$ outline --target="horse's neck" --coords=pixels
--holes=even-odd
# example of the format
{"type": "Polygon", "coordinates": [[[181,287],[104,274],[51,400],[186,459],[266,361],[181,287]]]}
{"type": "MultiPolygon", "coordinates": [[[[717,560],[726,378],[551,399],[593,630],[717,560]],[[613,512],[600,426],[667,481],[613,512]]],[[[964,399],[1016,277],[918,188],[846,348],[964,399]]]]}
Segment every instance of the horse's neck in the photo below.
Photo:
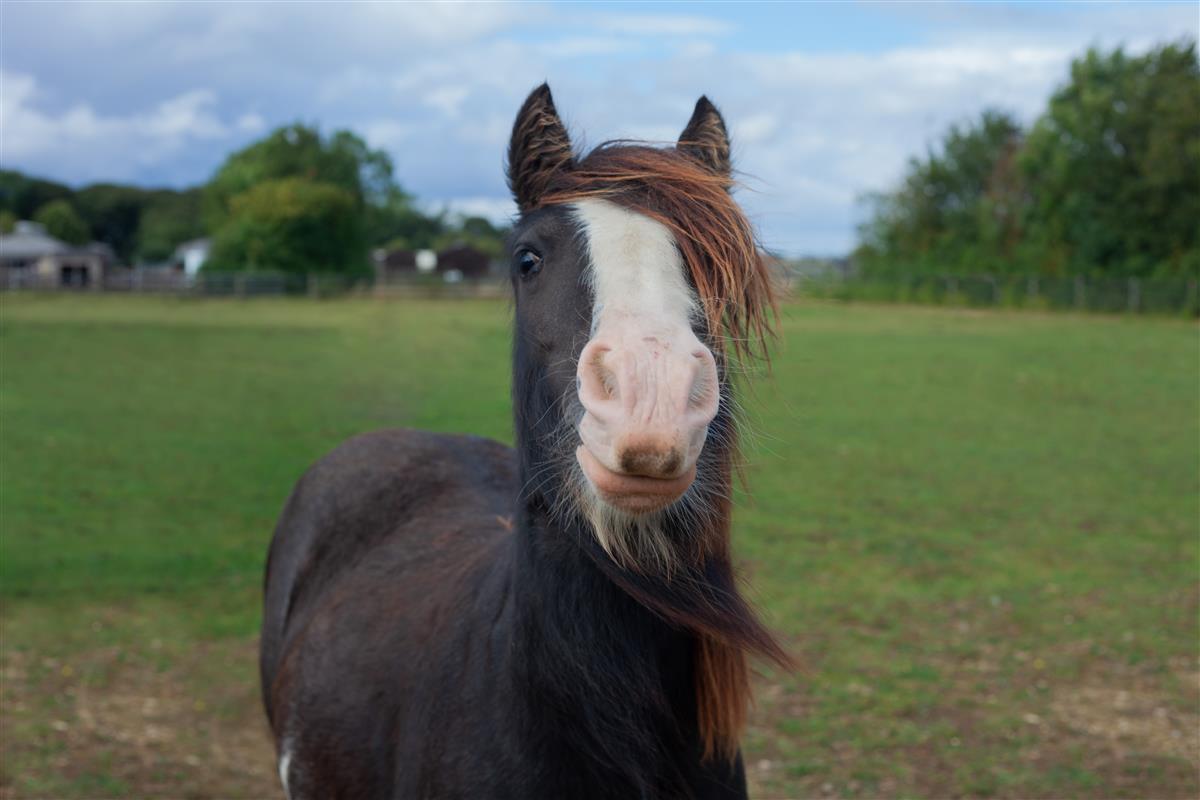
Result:
{"type": "Polygon", "coordinates": [[[589,554],[584,548],[595,547],[590,531],[554,523],[540,510],[527,508],[518,530],[515,584],[517,622],[535,635],[541,649],[558,650],[572,662],[588,659],[607,662],[605,666],[614,670],[641,668],[657,670],[691,654],[690,637],[669,627],[622,590],[597,565],[594,558],[608,558],[599,551],[589,554]]]}
{"type": "Polygon", "coordinates": [[[629,765],[627,772],[636,772],[639,757],[652,772],[655,753],[668,761],[695,743],[694,641],[690,635],[670,627],[626,594],[601,572],[576,539],[591,533],[557,527],[541,511],[528,508],[517,533],[517,553],[514,576],[513,658],[517,695],[524,698],[526,717],[542,736],[587,758],[589,749],[596,760],[629,765]]]}

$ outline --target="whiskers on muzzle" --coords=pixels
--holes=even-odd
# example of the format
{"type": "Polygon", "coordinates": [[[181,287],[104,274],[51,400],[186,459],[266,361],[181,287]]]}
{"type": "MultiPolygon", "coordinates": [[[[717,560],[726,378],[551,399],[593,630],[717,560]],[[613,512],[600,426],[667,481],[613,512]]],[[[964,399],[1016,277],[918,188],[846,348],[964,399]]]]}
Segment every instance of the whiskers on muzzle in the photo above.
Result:
{"type": "MultiPolygon", "coordinates": [[[[701,564],[714,550],[724,546],[719,534],[731,503],[727,464],[733,441],[727,415],[721,413],[710,427],[708,441],[696,462],[696,478],[678,499],[661,509],[642,513],[629,513],[606,502],[587,477],[575,454],[581,442],[578,426],[586,411],[575,392],[567,392],[560,400],[559,424],[543,439],[541,450],[546,455],[530,478],[526,488],[531,494],[553,485],[554,490],[543,493],[550,500],[549,515],[561,524],[579,523],[590,530],[605,553],[625,570],[668,578],[701,564]]],[[[721,404],[725,410],[728,399],[722,391],[721,404]]]]}

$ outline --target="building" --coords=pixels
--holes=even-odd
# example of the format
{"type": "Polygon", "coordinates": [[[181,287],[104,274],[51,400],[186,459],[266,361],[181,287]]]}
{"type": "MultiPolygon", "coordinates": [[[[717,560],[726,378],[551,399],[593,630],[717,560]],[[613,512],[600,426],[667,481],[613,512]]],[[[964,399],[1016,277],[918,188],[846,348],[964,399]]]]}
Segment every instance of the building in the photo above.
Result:
{"type": "Polygon", "coordinates": [[[447,282],[456,282],[462,280],[476,280],[488,277],[490,265],[490,259],[487,254],[469,245],[458,245],[441,251],[437,257],[437,267],[447,282]]]}
{"type": "Polygon", "coordinates": [[[28,221],[19,221],[12,234],[0,235],[0,284],[10,287],[22,286],[44,288],[101,288],[105,274],[115,261],[113,252],[107,245],[97,242],[79,247],[70,245],[48,235],[40,224],[28,221]]]}
{"type": "Polygon", "coordinates": [[[188,278],[194,278],[209,256],[211,249],[211,240],[207,238],[201,238],[182,243],[176,247],[172,263],[182,270],[188,278]]]}
{"type": "Polygon", "coordinates": [[[382,248],[372,251],[372,261],[378,283],[385,283],[394,280],[432,272],[438,267],[438,255],[430,250],[416,250],[396,249],[388,250],[382,248]]]}

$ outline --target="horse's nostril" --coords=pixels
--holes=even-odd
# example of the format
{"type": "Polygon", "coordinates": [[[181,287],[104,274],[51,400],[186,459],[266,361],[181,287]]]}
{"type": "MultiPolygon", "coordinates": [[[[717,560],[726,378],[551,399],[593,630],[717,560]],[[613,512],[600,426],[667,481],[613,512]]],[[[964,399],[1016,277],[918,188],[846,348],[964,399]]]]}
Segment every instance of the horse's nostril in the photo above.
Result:
{"type": "Polygon", "coordinates": [[[619,397],[619,385],[616,375],[610,370],[602,366],[599,369],[599,376],[601,385],[607,398],[611,399],[615,399],[619,397]]]}
{"type": "Polygon", "coordinates": [[[667,449],[639,448],[627,447],[620,452],[620,465],[623,472],[632,475],[662,478],[675,476],[679,473],[682,466],[682,455],[678,449],[672,448],[667,449]]]}

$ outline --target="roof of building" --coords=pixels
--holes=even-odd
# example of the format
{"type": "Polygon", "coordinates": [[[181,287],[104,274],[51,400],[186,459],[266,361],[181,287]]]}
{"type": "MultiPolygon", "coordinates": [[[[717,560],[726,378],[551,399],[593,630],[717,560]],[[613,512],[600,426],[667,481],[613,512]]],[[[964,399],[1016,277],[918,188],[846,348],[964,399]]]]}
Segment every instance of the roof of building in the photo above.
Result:
{"type": "Polygon", "coordinates": [[[71,250],[71,246],[46,234],[44,227],[38,223],[27,221],[18,221],[12,234],[0,235],[0,258],[9,259],[24,259],[39,258],[44,256],[65,253],[71,250]]]}

